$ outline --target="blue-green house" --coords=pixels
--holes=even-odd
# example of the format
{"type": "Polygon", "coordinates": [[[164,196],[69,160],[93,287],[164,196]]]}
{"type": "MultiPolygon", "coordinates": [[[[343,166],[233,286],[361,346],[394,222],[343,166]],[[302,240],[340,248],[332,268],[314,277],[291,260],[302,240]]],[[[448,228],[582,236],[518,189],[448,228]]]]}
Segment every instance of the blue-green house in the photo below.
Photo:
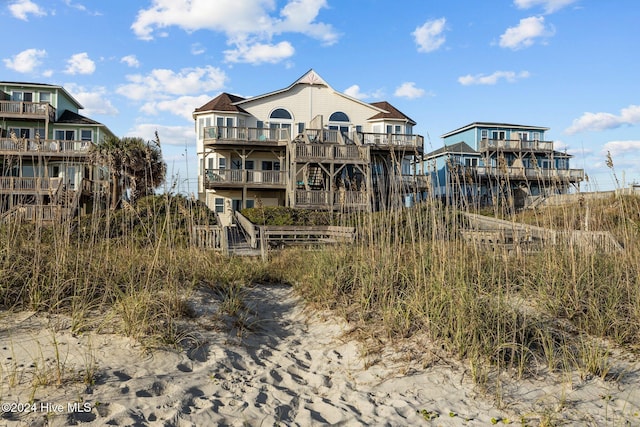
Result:
{"type": "Polygon", "coordinates": [[[12,214],[32,219],[53,220],[62,216],[90,210],[96,200],[92,197],[96,190],[105,191],[109,177],[105,168],[90,162],[90,147],[106,138],[115,136],[106,125],[79,114],[84,107],[61,86],[48,84],[20,82],[0,82],[0,219],[12,214]]]}
{"type": "Polygon", "coordinates": [[[418,173],[430,176],[432,195],[448,202],[488,205],[503,203],[519,208],[525,207],[536,199],[551,194],[560,194],[569,192],[572,188],[579,189],[579,184],[584,178],[584,169],[570,169],[571,155],[554,149],[554,142],[547,140],[546,133],[550,128],[535,126],[487,122],[475,122],[441,135],[443,147],[425,154],[417,166],[418,173]]]}

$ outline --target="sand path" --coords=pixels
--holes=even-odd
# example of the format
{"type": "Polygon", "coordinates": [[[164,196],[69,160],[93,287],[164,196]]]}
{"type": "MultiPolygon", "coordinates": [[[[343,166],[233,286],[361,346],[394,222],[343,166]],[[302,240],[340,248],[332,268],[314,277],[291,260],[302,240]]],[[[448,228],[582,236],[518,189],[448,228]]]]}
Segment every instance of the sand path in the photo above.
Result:
{"type": "Polygon", "coordinates": [[[65,383],[63,387],[49,386],[33,389],[34,368],[30,365],[55,366],[56,355],[50,352],[53,332],[43,327],[42,318],[25,314],[6,320],[9,326],[1,329],[3,372],[0,399],[4,402],[27,402],[32,394],[39,404],[63,405],[65,409],[57,412],[58,407],[46,414],[39,408],[32,413],[1,413],[0,425],[40,425],[44,426],[87,425],[185,426],[362,425],[488,425],[509,420],[518,425],[523,414],[536,426],[542,417],[535,412],[542,405],[556,407],[555,419],[597,425],[624,420],[640,421],[636,414],[640,400],[637,371],[625,377],[630,384],[610,383],[595,379],[570,384],[529,381],[505,386],[512,397],[504,400],[506,408],[496,409],[492,402],[476,392],[466,369],[459,365],[437,360],[426,351],[422,354],[409,353],[389,347],[376,356],[378,362],[371,367],[363,357],[356,342],[344,339],[345,324],[327,315],[313,314],[295,297],[291,288],[283,286],[258,286],[250,289],[246,298],[247,314],[241,323],[226,319],[232,331],[221,327],[214,296],[205,291],[198,292],[191,298],[196,316],[187,323],[191,345],[187,351],[155,351],[145,355],[134,341],[113,335],[91,335],[74,337],[65,329],[55,331],[57,346],[63,354],[65,372],[86,372],[89,359],[95,367],[97,382],[90,388],[78,381],[65,383]],[[70,402],[87,403],[88,412],[67,407],[70,402]],[[24,366],[16,368],[17,359],[24,366]]]}

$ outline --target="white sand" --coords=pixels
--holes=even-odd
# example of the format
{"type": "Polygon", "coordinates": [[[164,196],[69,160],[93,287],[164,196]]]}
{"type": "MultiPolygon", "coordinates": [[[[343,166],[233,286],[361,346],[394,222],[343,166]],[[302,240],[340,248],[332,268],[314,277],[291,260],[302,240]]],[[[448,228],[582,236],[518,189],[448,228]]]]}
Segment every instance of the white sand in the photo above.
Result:
{"type": "Polygon", "coordinates": [[[69,425],[205,426],[224,425],[236,426],[309,425],[491,425],[492,418],[500,424],[508,420],[519,426],[521,416],[527,417],[530,425],[537,425],[543,417],[574,425],[640,425],[640,374],[632,361],[619,359],[616,368],[624,371],[619,382],[605,381],[598,378],[582,379],[578,377],[504,382],[502,388],[502,402],[496,402],[494,395],[476,391],[468,367],[436,357],[430,345],[417,339],[400,349],[388,345],[378,354],[362,359],[358,343],[345,339],[346,324],[327,315],[310,314],[286,286],[260,286],[252,289],[247,299],[255,314],[246,318],[250,330],[231,330],[222,327],[214,297],[202,290],[192,297],[196,318],[187,322],[191,347],[183,351],[158,351],[143,353],[135,341],[114,335],[92,334],[73,336],[62,318],[49,318],[31,313],[0,313],[0,399],[4,409],[19,409],[17,403],[36,402],[27,413],[0,413],[0,425],[64,426],[69,425]],[[80,379],[86,370],[96,373],[96,384],[88,387],[80,379]],[[33,387],[36,378],[47,380],[53,384],[33,387]],[[62,373],[63,385],[55,385],[58,369],[62,373]],[[425,419],[423,413],[439,415],[431,421],[425,419]],[[77,408],[67,406],[72,402],[80,402],[77,408]]]}

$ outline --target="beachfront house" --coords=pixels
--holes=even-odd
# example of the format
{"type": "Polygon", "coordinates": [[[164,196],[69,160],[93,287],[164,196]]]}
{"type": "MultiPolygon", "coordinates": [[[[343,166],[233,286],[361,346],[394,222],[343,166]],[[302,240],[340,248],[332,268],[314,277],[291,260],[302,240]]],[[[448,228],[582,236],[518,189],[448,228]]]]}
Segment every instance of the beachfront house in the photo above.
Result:
{"type": "Polygon", "coordinates": [[[570,169],[571,155],[555,149],[553,141],[546,140],[546,132],[550,129],[545,127],[498,123],[475,122],[441,135],[445,146],[424,155],[417,165],[418,174],[428,176],[431,182],[433,196],[449,203],[471,203],[482,206],[504,203],[516,208],[531,206],[551,194],[564,194],[572,190],[579,190],[579,184],[584,178],[584,169],[570,169]]]}
{"type": "Polygon", "coordinates": [[[199,199],[220,214],[227,215],[236,210],[261,205],[330,210],[377,210],[402,201],[410,190],[406,185],[414,156],[422,153],[423,137],[412,132],[416,123],[388,102],[367,103],[335,90],[314,71],[310,70],[286,88],[248,98],[222,93],[194,111],[199,167],[199,199]]]}
{"type": "Polygon", "coordinates": [[[0,82],[0,217],[5,220],[13,215],[33,220],[37,219],[51,221],[70,215],[89,212],[95,201],[94,195],[105,193],[108,177],[106,169],[89,163],[89,146],[113,135],[106,126],[79,114],[83,106],[61,86],[36,83],[0,82]]]}

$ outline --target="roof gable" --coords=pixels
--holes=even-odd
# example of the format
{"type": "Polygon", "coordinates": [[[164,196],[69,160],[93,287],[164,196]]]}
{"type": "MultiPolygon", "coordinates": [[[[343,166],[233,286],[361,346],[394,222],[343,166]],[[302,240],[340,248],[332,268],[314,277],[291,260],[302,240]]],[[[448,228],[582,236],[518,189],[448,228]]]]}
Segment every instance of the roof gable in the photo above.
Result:
{"type": "Polygon", "coordinates": [[[431,152],[424,155],[424,159],[437,157],[443,154],[469,154],[476,155],[480,154],[467,144],[464,142],[460,142],[450,145],[446,145],[431,152]]]}
{"type": "Polygon", "coordinates": [[[235,104],[245,100],[245,98],[227,93],[223,92],[202,106],[195,109],[194,113],[209,112],[213,111],[224,112],[231,112],[248,114],[245,110],[235,104]]]}
{"type": "Polygon", "coordinates": [[[415,126],[416,122],[386,101],[376,102],[369,104],[379,109],[384,110],[377,114],[371,117],[369,120],[391,119],[400,120],[404,120],[409,122],[415,126]]]}

